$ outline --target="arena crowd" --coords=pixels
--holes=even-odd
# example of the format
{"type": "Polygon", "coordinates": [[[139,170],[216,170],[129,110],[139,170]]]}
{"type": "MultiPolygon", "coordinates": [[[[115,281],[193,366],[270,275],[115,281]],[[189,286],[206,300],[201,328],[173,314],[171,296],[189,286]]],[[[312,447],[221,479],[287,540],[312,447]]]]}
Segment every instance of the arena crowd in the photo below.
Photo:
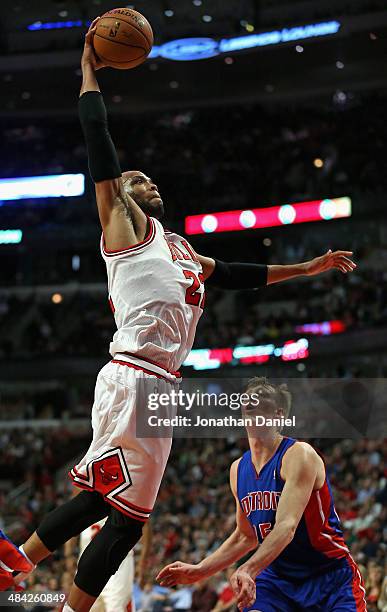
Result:
{"type": "MultiPolygon", "coordinates": [[[[218,546],[234,528],[235,503],[229,489],[228,472],[230,463],[245,451],[246,440],[219,439],[215,440],[174,440],[172,455],[169,462],[152,519],[153,539],[145,574],[141,578],[141,588],[137,581],[135,593],[139,612],[206,611],[235,610],[232,594],[227,585],[227,576],[223,572],[207,582],[191,587],[182,587],[175,590],[162,589],[155,582],[155,577],[162,566],[176,559],[196,563],[218,546]]],[[[387,473],[386,469],[387,447],[386,440],[342,440],[337,442],[326,440],[317,440],[312,442],[324,453],[335,496],[337,512],[341,518],[347,543],[354,558],[360,566],[366,583],[369,612],[387,612],[386,566],[387,473]]],[[[15,464],[22,466],[14,480],[15,487],[22,483],[31,485],[12,502],[1,493],[10,517],[2,516],[8,522],[12,518],[13,529],[9,533],[19,544],[35,528],[44,514],[69,496],[71,487],[61,466],[64,460],[69,460],[88,443],[87,437],[73,434],[62,427],[57,431],[47,430],[45,434],[38,430],[31,430],[27,436],[27,446],[21,436],[13,431],[1,437],[2,452],[0,469],[2,476],[12,473],[15,464]],[[46,448],[58,450],[47,455],[46,448]],[[35,461],[26,461],[32,455],[35,461]]],[[[40,566],[29,580],[28,589],[69,590],[76,567],[76,556],[65,557],[61,549],[40,566]]]]}

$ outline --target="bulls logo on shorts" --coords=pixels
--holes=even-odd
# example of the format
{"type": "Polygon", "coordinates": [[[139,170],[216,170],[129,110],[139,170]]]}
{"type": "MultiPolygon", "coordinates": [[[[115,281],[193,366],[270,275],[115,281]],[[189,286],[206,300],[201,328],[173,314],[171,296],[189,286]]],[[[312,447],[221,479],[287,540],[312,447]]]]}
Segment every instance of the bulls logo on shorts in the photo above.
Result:
{"type": "Polygon", "coordinates": [[[98,460],[93,463],[92,467],[94,475],[94,485],[97,490],[104,494],[108,493],[120,486],[126,481],[118,455],[116,454],[109,457],[98,460]]]}
{"type": "Polygon", "coordinates": [[[107,496],[113,493],[123,491],[132,485],[132,481],[124,460],[122,449],[119,447],[105,452],[100,457],[86,465],[86,475],[81,474],[75,466],[71,471],[70,475],[77,485],[85,488],[99,491],[102,495],[107,496]]]}

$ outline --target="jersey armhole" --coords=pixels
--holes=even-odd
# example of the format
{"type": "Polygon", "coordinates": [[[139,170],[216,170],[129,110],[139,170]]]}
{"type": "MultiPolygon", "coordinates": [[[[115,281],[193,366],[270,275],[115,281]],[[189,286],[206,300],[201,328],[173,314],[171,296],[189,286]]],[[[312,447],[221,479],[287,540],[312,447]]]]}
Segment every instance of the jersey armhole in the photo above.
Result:
{"type": "Polygon", "coordinates": [[[322,486],[319,488],[314,490],[314,492],[318,492],[322,490],[327,483],[328,486],[328,476],[327,465],[325,459],[323,455],[319,450],[314,447],[313,448],[322,461],[323,462],[324,470],[324,480],[322,486]]]}
{"type": "MultiPolygon", "coordinates": [[[[297,441],[298,440],[294,440],[292,444],[286,447],[284,451],[282,453],[279,459],[278,468],[277,474],[284,484],[286,482],[282,476],[281,473],[283,459],[287,451],[294,446],[294,445],[297,441]]],[[[289,438],[285,438],[283,439],[287,439],[289,438]]]]}
{"type": "Polygon", "coordinates": [[[239,504],[242,509],[242,507],[241,502],[239,494],[239,489],[238,487],[240,475],[241,466],[244,456],[243,454],[242,457],[240,457],[237,468],[236,477],[236,496],[239,504]]]}
{"type": "Polygon", "coordinates": [[[105,245],[104,233],[102,232],[100,245],[101,249],[101,253],[104,259],[110,259],[114,257],[120,256],[124,254],[127,255],[133,255],[137,254],[141,252],[152,243],[155,237],[156,233],[156,224],[153,218],[152,218],[147,215],[147,230],[145,238],[141,241],[133,245],[123,249],[113,250],[108,250],[105,245]]]}

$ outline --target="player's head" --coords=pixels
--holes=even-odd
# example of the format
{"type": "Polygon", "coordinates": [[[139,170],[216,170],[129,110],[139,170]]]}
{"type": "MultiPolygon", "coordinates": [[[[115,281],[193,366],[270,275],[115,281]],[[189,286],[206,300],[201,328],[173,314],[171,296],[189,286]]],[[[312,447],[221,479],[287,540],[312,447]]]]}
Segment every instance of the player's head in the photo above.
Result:
{"type": "MultiPolygon", "coordinates": [[[[262,416],[269,419],[274,419],[287,418],[290,412],[292,399],[291,394],[286,384],[276,384],[271,382],[265,377],[254,377],[248,381],[246,392],[250,398],[250,403],[244,408],[244,416],[249,417],[262,416]]],[[[271,428],[269,427],[253,427],[254,434],[267,433],[271,428]]],[[[275,430],[280,431],[281,427],[274,427],[275,430]]]]}
{"type": "Polygon", "coordinates": [[[158,219],[162,219],[164,215],[164,206],[156,185],[152,179],[142,172],[140,171],[131,170],[123,173],[122,177],[124,184],[124,189],[133,199],[145,213],[158,219]]]}

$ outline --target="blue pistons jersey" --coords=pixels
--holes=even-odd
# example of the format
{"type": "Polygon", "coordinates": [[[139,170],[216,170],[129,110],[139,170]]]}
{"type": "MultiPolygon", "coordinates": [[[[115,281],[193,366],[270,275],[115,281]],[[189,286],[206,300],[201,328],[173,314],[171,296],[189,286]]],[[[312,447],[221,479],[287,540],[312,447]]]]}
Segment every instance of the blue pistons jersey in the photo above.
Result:
{"type": "MultiPolygon", "coordinates": [[[[313,491],[292,541],[270,566],[278,574],[289,578],[302,579],[317,575],[341,565],[341,561],[350,555],[344,540],[338,517],[335,510],[329,481],[327,476],[323,486],[319,491],[313,491]]],[[[277,507],[285,484],[280,475],[283,456],[297,440],[284,437],[275,454],[265,465],[258,476],[252,462],[251,451],[246,452],[241,459],[238,468],[237,491],[242,510],[255,530],[260,544],[275,525],[277,507]]]]}
{"type": "MultiPolygon", "coordinates": [[[[339,519],[335,511],[330,484],[327,475],[323,486],[317,491],[313,491],[298,525],[293,539],[273,562],[256,577],[256,601],[251,607],[245,608],[243,612],[339,612],[367,612],[364,584],[358,568],[352,558],[344,541],[339,519]]],[[[276,513],[285,483],[280,475],[283,455],[297,441],[291,438],[283,438],[275,454],[264,466],[258,476],[253,464],[250,451],[246,452],[238,464],[237,491],[239,502],[243,512],[254,529],[260,545],[274,527],[276,519],[276,513]]]]}

